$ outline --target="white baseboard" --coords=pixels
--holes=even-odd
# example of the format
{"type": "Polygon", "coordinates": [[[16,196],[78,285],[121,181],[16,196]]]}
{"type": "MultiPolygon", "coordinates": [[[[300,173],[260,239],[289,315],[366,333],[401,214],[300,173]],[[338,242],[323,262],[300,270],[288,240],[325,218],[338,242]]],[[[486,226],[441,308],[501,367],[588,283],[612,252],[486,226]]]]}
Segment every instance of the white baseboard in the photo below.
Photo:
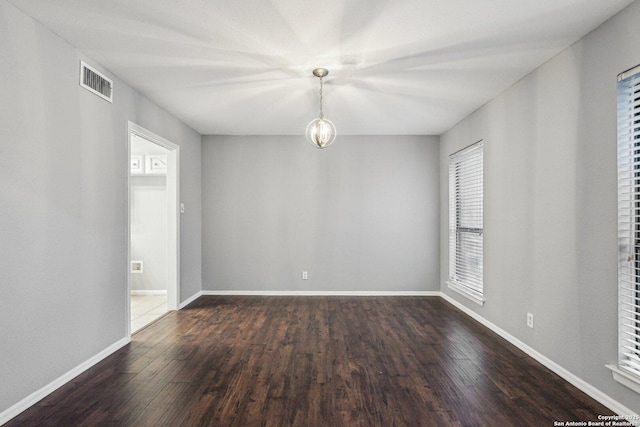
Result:
{"type": "Polygon", "coordinates": [[[179,304],[179,310],[182,309],[194,301],[198,298],[203,295],[202,291],[199,291],[183,302],[179,304]]]}
{"type": "Polygon", "coordinates": [[[132,295],[166,295],[168,291],[164,290],[131,290],[130,293],[132,295]]]}
{"type": "Polygon", "coordinates": [[[441,291],[259,291],[211,290],[203,290],[201,295],[216,295],[221,296],[225,295],[246,296],[441,296],[441,291]]]}
{"type": "Polygon", "coordinates": [[[633,411],[564,368],[513,336],[449,296],[442,291],[441,297],[454,306],[515,346],[546,367],[594,399],[610,409],[619,415],[628,415],[637,416],[633,411]]]}
{"type": "Polygon", "coordinates": [[[131,339],[127,337],[116,342],[103,350],[99,353],[87,360],[38,390],[34,392],[6,410],[0,413],[0,425],[4,424],[16,416],[73,379],[95,365],[121,348],[130,343],[131,339]]]}

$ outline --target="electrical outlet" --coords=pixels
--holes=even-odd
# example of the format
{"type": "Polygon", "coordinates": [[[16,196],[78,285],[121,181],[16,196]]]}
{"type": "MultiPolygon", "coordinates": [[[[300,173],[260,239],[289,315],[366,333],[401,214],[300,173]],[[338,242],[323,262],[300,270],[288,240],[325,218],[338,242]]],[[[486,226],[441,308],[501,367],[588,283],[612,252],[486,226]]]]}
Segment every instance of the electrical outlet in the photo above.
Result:
{"type": "Polygon", "coordinates": [[[303,271],[302,274],[302,278],[303,280],[307,280],[308,278],[308,273],[307,271],[303,271]]]}
{"type": "Polygon", "coordinates": [[[527,325],[529,328],[533,328],[534,327],[533,320],[534,322],[533,314],[531,313],[527,313],[527,325]]]}

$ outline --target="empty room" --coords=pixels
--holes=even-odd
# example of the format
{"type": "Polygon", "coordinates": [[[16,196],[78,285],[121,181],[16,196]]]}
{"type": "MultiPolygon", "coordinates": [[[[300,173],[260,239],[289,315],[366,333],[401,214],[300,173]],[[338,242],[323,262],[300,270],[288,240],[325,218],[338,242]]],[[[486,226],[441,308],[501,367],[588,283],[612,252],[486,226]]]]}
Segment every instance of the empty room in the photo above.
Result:
{"type": "Polygon", "coordinates": [[[0,0],[0,426],[640,426],[640,0],[444,0],[300,1],[0,0]]]}

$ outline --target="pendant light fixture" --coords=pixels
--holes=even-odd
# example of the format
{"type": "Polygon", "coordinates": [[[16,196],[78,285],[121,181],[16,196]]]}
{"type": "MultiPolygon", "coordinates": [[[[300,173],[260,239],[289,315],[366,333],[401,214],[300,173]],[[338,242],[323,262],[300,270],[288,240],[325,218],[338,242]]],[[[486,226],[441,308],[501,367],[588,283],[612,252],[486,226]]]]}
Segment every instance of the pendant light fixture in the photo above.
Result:
{"type": "Polygon", "coordinates": [[[323,109],[323,78],[328,74],[328,70],[323,68],[317,68],[313,70],[313,74],[320,79],[320,113],[318,118],[310,122],[306,129],[306,136],[308,141],[316,148],[322,149],[327,147],[334,142],[336,135],[336,129],[332,122],[324,118],[323,109]]]}

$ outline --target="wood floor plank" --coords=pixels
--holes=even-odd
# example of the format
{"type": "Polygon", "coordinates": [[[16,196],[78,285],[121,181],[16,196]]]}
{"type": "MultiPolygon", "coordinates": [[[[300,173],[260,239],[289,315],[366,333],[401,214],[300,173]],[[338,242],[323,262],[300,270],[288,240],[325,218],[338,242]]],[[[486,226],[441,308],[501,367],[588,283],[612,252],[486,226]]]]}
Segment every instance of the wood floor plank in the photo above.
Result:
{"type": "Polygon", "coordinates": [[[598,415],[612,413],[513,346],[437,297],[267,297],[205,296],[180,311],[169,314],[133,335],[132,342],[10,421],[7,426],[333,426],[527,426],[552,425],[555,420],[597,420],[598,415]]]}

